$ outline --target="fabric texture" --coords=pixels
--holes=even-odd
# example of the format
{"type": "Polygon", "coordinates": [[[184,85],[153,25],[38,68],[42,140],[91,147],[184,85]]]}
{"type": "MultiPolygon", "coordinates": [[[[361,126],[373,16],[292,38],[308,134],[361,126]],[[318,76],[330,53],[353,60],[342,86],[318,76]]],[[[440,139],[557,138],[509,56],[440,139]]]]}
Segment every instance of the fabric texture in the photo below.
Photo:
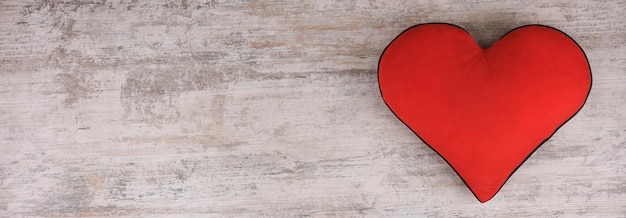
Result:
{"type": "Polygon", "coordinates": [[[578,112],[584,104],[591,88],[591,73],[587,58],[579,45],[565,33],[551,27],[539,25],[529,25],[513,29],[487,49],[480,48],[474,40],[464,29],[450,24],[433,23],[417,25],[406,30],[391,42],[381,55],[378,72],[380,89],[384,101],[397,117],[402,121],[453,168],[480,202],[486,202],[494,196],[518,167],[561,126],[578,112]]]}

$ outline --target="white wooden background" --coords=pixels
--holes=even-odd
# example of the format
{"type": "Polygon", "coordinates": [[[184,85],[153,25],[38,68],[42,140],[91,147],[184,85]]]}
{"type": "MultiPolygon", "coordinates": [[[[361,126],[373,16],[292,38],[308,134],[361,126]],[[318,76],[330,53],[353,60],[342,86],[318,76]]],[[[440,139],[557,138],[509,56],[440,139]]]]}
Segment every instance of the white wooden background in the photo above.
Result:
{"type": "Polygon", "coordinates": [[[125,0],[0,0],[0,217],[60,216],[158,216],[381,217],[521,217],[626,217],[626,1],[483,1],[443,0],[418,1],[384,0],[315,1],[261,0],[149,1],[125,0]],[[582,45],[590,61],[594,80],[590,98],[580,113],[563,127],[522,166],[491,201],[481,205],[452,170],[393,115],[380,98],[376,72],[378,58],[385,46],[406,27],[425,22],[450,22],[465,28],[485,47],[514,27],[537,22],[564,30],[582,45]]]}

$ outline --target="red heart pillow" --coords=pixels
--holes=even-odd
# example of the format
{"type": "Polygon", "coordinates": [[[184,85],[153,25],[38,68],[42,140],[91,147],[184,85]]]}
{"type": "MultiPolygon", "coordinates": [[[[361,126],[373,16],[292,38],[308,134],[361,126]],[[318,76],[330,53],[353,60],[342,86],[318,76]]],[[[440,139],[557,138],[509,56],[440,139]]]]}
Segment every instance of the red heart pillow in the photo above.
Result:
{"type": "Polygon", "coordinates": [[[591,87],[591,72],[586,56],[578,44],[566,34],[556,29],[540,25],[523,26],[512,30],[489,48],[483,50],[464,29],[450,24],[419,24],[406,30],[393,40],[381,55],[378,72],[379,84],[384,101],[397,117],[401,120],[452,167],[470,189],[480,202],[486,202],[494,196],[518,167],[543,143],[554,134],[556,130],[575,115],[583,107],[591,87]]]}

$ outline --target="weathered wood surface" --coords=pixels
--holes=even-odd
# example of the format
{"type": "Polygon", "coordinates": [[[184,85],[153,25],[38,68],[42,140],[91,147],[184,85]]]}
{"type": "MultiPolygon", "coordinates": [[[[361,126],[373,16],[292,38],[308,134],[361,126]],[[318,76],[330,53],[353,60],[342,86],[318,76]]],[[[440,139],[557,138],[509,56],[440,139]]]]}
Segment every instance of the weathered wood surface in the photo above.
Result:
{"type": "Polygon", "coordinates": [[[219,0],[202,1],[58,0],[33,1],[2,0],[0,6],[0,217],[40,216],[320,216],[415,217],[423,216],[534,217],[626,217],[626,22],[624,1],[427,1],[353,0],[349,1],[219,0]],[[388,110],[380,98],[376,74],[377,61],[384,47],[405,28],[424,22],[452,22],[465,28],[485,47],[515,26],[537,23],[553,26],[570,34],[586,51],[594,74],[593,88],[585,108],[527,161],[490,202],[481,205],[444,161],[426,146],[388,110]]]}

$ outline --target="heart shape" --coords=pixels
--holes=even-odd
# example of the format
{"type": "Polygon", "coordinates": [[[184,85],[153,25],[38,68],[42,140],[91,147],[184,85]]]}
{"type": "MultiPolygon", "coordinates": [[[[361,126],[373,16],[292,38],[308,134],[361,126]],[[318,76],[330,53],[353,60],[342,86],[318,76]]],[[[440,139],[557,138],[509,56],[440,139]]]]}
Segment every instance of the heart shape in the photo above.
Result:
{"type": "Polygon", "coordinates": [[[581,47],[569,36],[554,28],[541,25],[530,25],[517,28],[506,34],[489,48],[481,49],[466,30],[454,25],[442,23],[430,23],[414,26],[404,31],[389,44],[381,56],[378,69],[379,85],[383,99],[394,114],[450,165],[470,189],[477,199],[483,203],[491,199],[524,161],[559,128],[582,108],[590,92],[592,79],[588,61],[581,47]]]}

